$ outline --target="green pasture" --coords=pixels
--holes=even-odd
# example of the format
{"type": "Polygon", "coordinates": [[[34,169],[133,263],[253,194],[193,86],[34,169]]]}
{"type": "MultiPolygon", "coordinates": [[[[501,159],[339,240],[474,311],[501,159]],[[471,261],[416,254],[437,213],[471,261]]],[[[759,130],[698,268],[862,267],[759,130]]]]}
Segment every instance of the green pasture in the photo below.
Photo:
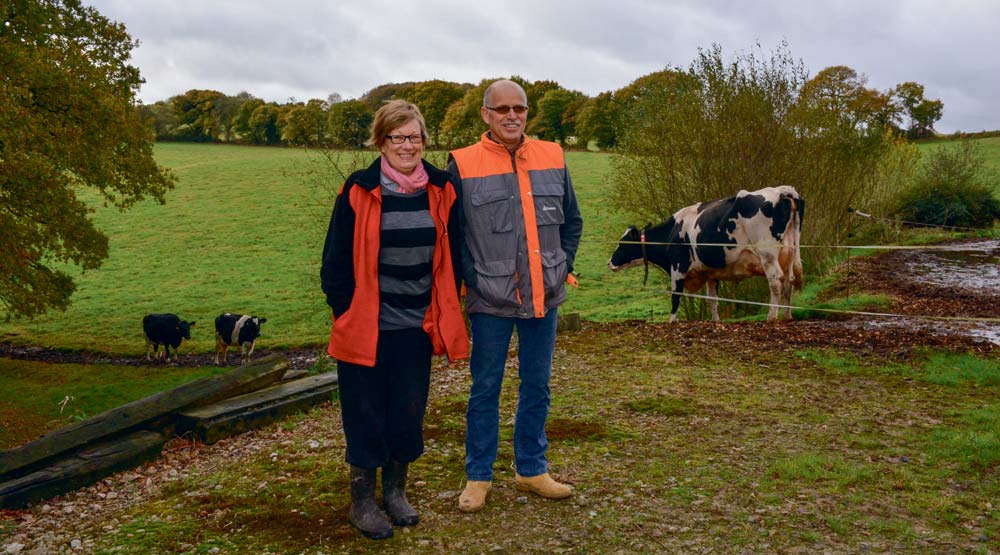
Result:
{"type": "MultiPolygon", "coordinates": [[[[1000,172],[1000,137],[990,137],[986,138],[974,139],[975,142],[981,146],[987,168],[1000,172]]],[[[922,152],[927,151],[951,144],[949,141],[931,141],[918,143],[918,147],[922,152]]],[[[996,193],[1000,196],[1000,181],[996,186],[996,193]]]]}
{"type": "Polygon", "coordinates": [[[267,317],[262,342],[271,347],[320,344],[329,318],[319,289],[318,272],[329,201],[305,179],[310,153],[299,150],[166,143],[156,145],[157,160],[176,174],[179,180],[164,206],[148,200],[123,213],[100,205],[94,216],[98,226],[110,235],[110,256],[100,269],[79,275],[71,307],[64,313],[51,313],[33,320],[19,319],[0,325],[0,338],[63,348],[137,354],[145,350],[140,319],[149,312],[172,312],[197,323],[181,352],[212,350],[215,316],[226,311],[251,313],[267,317]]]}
{"type": "MultiPolygon", "coordinates": [[[[124,212],[95,203],[97,225],[110,236],[110,255],[101,268],[85,273],[75,272],[78,289],[67,312],[53,312],[41,317],[0,322],[0,341],[121,354],[144,353],[141,317],[148,312],[171,312],[196,322],[191,340],[182,346],[181,353],[212,351],[214,343],[213,318],[226,310],[268,317],[259,346],[265,348],[323,345],[328,333],[329,315],[318,280],[321,252],[334,194],[342,178],[317,151],[176,143],[159,143],[156,148],[157,160],[178,175],[177,188],[168,194],[165,206],[148,200],[124,212]]],[[[662,317],[670,310],[661,293],[667,288],[658,275],[645,290],[641,286],[641,269],[614,275],[605,267],[615,242],[629,222],[611,211],[605,199],[610,155],[571,151],[567,156],[584,215],[585,229],[575,269],[581,273],[580,289],[572,291],[565,309],[595,320],[662,317]]],[[[348,153],[341,157],[341,172],[349,173],[362,160],[348,153]]]]}
{"type": "MultiPolygon", "coordinates": [[[[213,348],[213,318],[224,311],[249,313],[268,318],[260,348],[319,346],[326,341],[330,316],[319,287],[318,270],[333,196],[344,176],[371,156],[346,153],[332,157],[338,168],[318,151],[162,142],[156,146],[156,158],[178,176],[177,188],[168,194],[165,206],[148,200],[123,213],[100,204],[90,191],[80,191],[95,201],[95,221],[110,237],[110,256],[100,269],[84,273],[76,272],[78,289],[67,312],[0,322],[0,341],[120,354],[138,354],[144,350],[140,319],[149,312],[172,312],[197,323],[181,353],[208,352],[213,348]]],[[[584,216],[584,233],[575,268],[580,274],[580,288],[571,291],[563,312],[577,312],[591,321],[662,320],[669,315],[668,285],[664,274],[653,268],[647,287],[642,285],[642,268],[614,274],[605,265],[619,236],[631,222],[607,202],[611,154],[568,151],[567,158],[584,216]]],[[[1000,169],[1000,138],[979,139],[991,165],[1000,169]]],[[[441,163],[444,153],[430,153],[429,158],[441,163]]],[[[938,148],[941,143],[924,143],[922,149],[938,148]]]]}

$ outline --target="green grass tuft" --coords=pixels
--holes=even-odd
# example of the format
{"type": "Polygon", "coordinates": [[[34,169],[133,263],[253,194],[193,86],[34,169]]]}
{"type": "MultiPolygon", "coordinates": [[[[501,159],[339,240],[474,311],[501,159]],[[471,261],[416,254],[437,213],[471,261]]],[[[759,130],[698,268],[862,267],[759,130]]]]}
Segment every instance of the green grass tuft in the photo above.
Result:
{"type": "Polygon", "coordinates": [[[796,352],[797,356],[810,361],[821,367],[843,374],[860,374],[865,372],[865,366],[854,354],[838,354],[830,350],[822,349],[820,350],[810,350],[796,352]]]}
{"type": "Polygon", "coordinates": [[[772,468],[773,475],[782,480],[791,481],[822,482],[829,482],[841,488],[849,487],[861,482],[869,482],[877,476],[876,470],[868,465],[849,463],[831,455],[812,453],[805,453],[775,462],[772,468]]]}
{"type": "Polygon", "coordinates": [[[1000,385],[1000,361],[993,359],[985,359],[969,354],[935,353],[923,364],[924,380],[937,385],[954,386],[972,383],[978,386],[985,386],[1000,385]]]}
{"type": "Polygon", "coordinates": [[[940,461],[950,462],[968,471],[979,471],[996,467],[1000,462],[1000,404],[986,407],[960,411],[957,415],[959,420],[954,426],[940,427],[934,430],[930,437],[931,448],[930,453],[932,457],[940,461]]]}

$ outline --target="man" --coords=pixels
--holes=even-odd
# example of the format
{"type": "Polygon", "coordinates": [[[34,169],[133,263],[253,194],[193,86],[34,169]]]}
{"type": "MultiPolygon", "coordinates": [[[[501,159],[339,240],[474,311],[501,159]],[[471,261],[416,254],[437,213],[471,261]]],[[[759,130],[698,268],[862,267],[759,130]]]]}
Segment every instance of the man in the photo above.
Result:
{"type": "Polygon", "coordinates": [[[467,411],[466,452],[467,485],[459,500],[459,510],[472,513],[485,507],[498,448],[499,400],[507,354],[514,327],[518,333],[518,370],[520,381],[514,430],[515,480],[518,489],[554,499],[570,497],[572,488],[551,478],[547,469],[545,425],[550,404],[549,386],[557,323],[557,308],[566,298],[565,281],[575,284],[571,271],[582,230],[582,219],[560,145],[524,136],[528,107],[525,91],[514,81],[500,80],[485,90],[481,115],[490,128],[477,144],[451,152],[449,167],[454,183],[462,189],[462,223],[465,236],[462,269],[467,288],[466,307],[472,325],[471,387],[467,411]]]}

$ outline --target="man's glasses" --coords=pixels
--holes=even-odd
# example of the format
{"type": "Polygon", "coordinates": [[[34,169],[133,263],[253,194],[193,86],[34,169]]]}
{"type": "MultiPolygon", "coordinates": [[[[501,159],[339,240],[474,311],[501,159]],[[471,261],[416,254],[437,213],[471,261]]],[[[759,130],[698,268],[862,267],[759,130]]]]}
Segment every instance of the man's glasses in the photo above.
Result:
{"type": "Polygon", "coordinates": [[[386,135],[387,139],[393,144],[402,144],[408,140],[412,144],[420,144],[423,142],[424,138],[422,134],[413,134],[411,135],[386,135]]]}
{"type": "Polygon", "coordinates": [[[523,105],[518,105],[512,106],[502,105],[500,106],[485,106],[488,110],[492,110],[501,115],[506,115],[512,110],[516,113],[514,114],[523,115],[528,109],[528,107],[523,105]]]}

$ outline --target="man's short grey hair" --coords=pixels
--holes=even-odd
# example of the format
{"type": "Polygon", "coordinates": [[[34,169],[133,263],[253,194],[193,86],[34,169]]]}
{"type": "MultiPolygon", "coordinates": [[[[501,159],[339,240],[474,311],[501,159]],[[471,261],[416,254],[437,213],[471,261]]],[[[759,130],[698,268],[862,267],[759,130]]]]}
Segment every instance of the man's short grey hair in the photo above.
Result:
{"type": "Polygon", "coordinates": [[[506,79],[502,79],[494,82],[487,87],[484,93],[483,100],[483,106],[492,106],[492,97],[494,90],[500,87],[511,86],[515,87],[521,94],[524,99],[525,105],[527,105],[527,96],[522,86],[514,81],[506,79]]]}

